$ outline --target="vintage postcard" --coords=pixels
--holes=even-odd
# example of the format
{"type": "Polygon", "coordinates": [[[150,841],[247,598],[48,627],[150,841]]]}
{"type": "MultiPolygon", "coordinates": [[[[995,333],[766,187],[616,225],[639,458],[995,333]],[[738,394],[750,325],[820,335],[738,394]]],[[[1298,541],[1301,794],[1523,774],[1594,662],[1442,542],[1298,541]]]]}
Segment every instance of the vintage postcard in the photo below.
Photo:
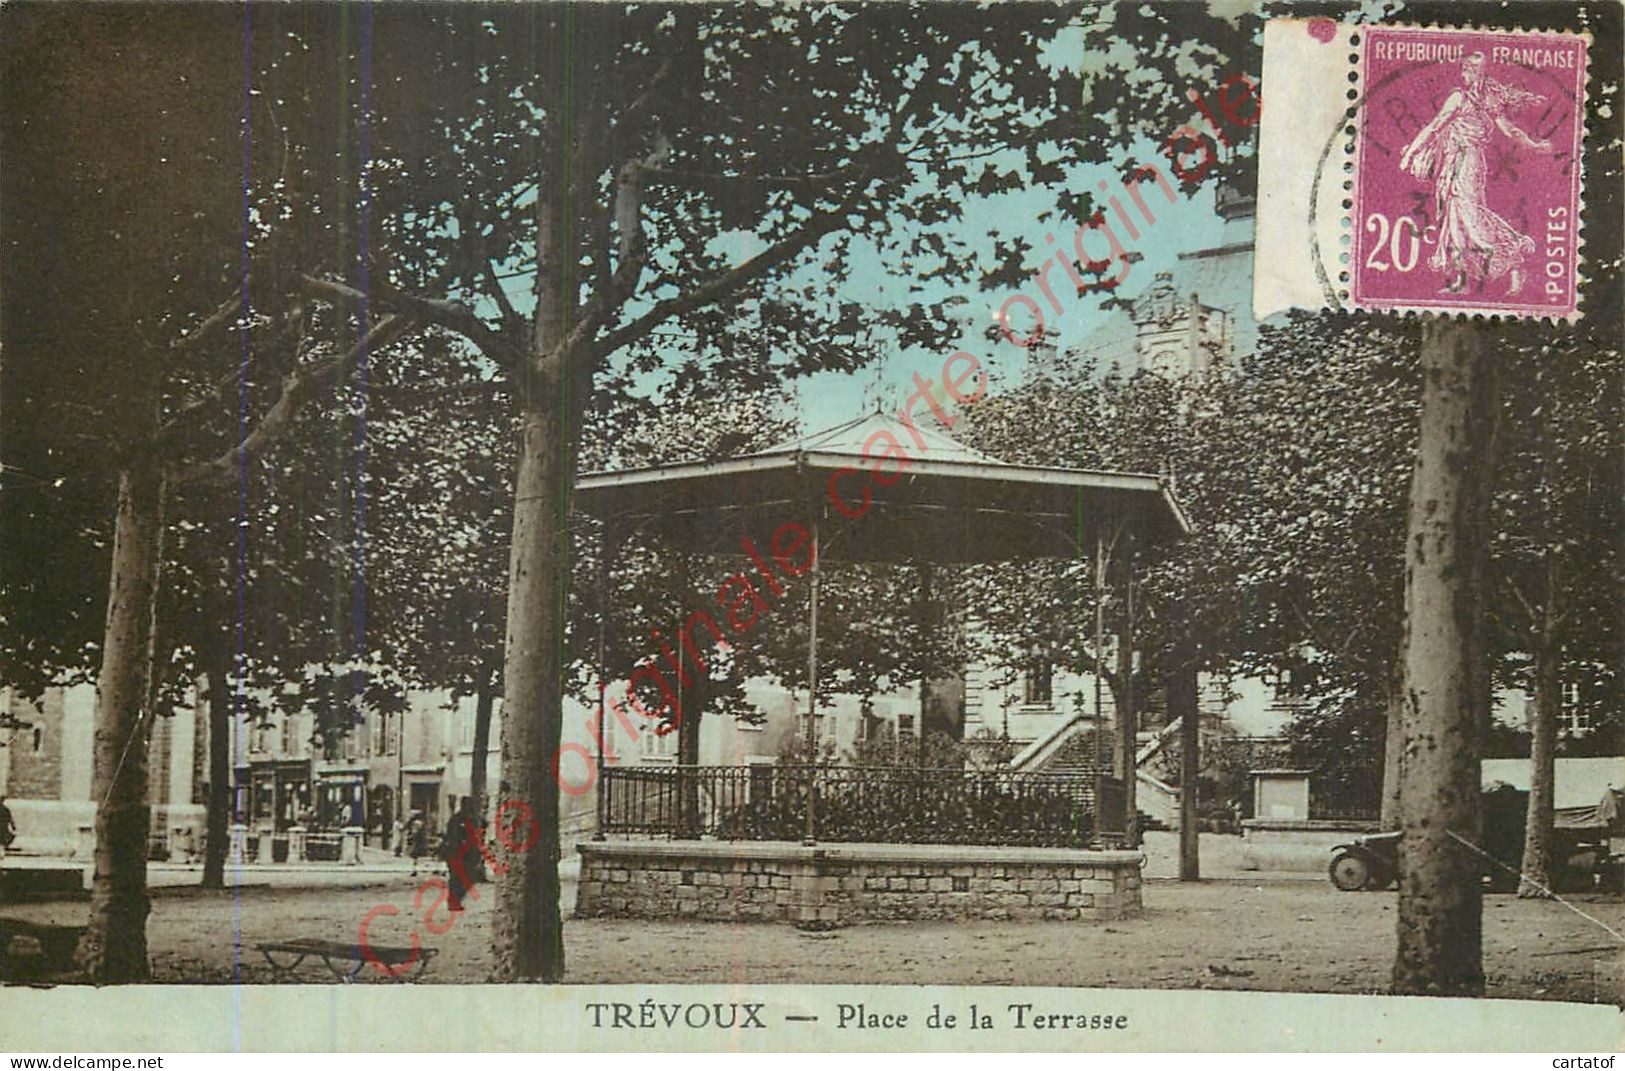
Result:
{"type": "Polygon", "coordinates": [[[1522,1051],[1599,1061],[1625,1041],[1625,358],[1621,358],[1622,5],[1123,3],[303,3],[75,5],[19,0],[0,6],[0,1056],[12,1067],[154,1067],[178,1052],[311,1052],[384,1063],[407,1051],[1522,1051]]]}

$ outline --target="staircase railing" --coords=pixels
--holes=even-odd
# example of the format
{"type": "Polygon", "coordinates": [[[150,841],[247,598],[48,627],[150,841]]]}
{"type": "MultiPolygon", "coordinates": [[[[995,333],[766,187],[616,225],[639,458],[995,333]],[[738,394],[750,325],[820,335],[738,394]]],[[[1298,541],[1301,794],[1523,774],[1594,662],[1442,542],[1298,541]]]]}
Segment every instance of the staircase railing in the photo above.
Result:
{"type": "Polygon", "coordinates": [[[1091,714],[1079,713],[1073,715],[1049,732],[1031,742],[1011,759],[1010,766],[1015,771],[1039,771],[1078,733],[1095,725],[1091,714]]]}

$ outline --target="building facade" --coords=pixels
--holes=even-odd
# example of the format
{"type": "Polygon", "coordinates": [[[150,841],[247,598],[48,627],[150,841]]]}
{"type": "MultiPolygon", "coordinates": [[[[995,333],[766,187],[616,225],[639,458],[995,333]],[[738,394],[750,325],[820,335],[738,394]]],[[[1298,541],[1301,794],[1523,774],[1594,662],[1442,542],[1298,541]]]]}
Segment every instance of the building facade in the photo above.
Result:
{"type": "MultiPolygon", "coordinates": [[[[37,701],[0,687],[0,795],[5,797],[19,829],[14,851],[47,855],[86,857],[92,846],[96,804],[92,787],[93,764],[95,687],[89,683],[49,687],[37,701]]],[[[194,689],[171,715],[157,718],[149,730],[147,757],[152,850],[159,858],[173,853],[184,858],[201,852],[207,794],[206,707],[199,703],[194,689]]]]}

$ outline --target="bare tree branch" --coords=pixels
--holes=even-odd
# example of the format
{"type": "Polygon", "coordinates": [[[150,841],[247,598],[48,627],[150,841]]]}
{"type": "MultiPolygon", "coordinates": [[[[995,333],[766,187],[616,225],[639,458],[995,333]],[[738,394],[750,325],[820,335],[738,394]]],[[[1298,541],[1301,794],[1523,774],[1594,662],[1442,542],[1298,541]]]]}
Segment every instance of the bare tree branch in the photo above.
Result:
{"type": "Polygon", "coordinates": [[[384,281],[376,281],[370,294],[340,282],[300,273],[298,278],[308,291],[327,300],[353,305],[374,302],[387,306],[415,320],[447,328],[469,339],[487,356],[505,365],[510,364],[513,350],[501,333],[493,329],[466,306],[454,301],[428,298],[403,291],[384,281]]]}
{"type": "Polygon", "coordinates": [[[220,455],[181,468],[170,477],[176,486],[225,482],[238,472],[242,463],[249,455],[266,447],[285,431],[302,405],[346,376],[364,354],[391,344],[417,325],[405,316],[391,315],[380,321],[349,351],[306,368],[296,370],[285,376],[279,396],[250,432],[238,443],[220,455]]]}
{"type": "Polygon", "coordinates": [[[221,377],[200,396],[177,409],[174,414],[161,424],[154,438],[161,440],[173,434],[180,424],[189,416],[215,402],[223,400],[226,388],[237,381],[241,373],[239,369],[234,369],[221,377]]]}
{"type": "Polygon", "coordinates": [[[831,185],[851,176],[850,170],[844,169],[801,175],[779,175],[717,172],[680,168],[652,168],[647,173],[649,178],[685,188],[708,188],[739,182],[752,182],[770,186],[796,187],[831,185]]]}
{"type": "Polygon", "coordinates": [[[503,288],[494,263],[488,258],[484,258],[484,271],[488,288],[499,309],[504,329],[511,329],[522,323],[522,321],[503,288]]]}
{"type": "MultiPolygon", "coordinates": [[[[585,382],[590,384],[591,362],[600,354],[587,345],[609,313],[618,308],[635,293],[648,259],[647,241],[641,221],[643,179],[646,172],[670,154],[670,144],[662,135],[645,157],[625,162],[617,173],[612,213],[617,233],[616,266],[600,284],[570,331],[557,345],[557,353],[579,353],[587,355],[589,367],[581,370],[585,382]]],[[[600,273],[605,275],[606,267],[600,259],[600,273]]],[[[606,254],[601,237],[600,257],[606,254]]]]}
{"type": "Polygon", "coordinates": [[[1326,652],[1337,652],[1339,657],[1345,657],[1360,632],[1358,626],[1340,643],[1333,642],[1303,608],[1299,601],[1294,597],[1288,596],[1285,601],[1294,614],[1309,633],[1312,640],[1326,652]]]}
{"type": "Polygon", "coordinates": [[[191,330],[178,336],[170,342],[170,349],[181,350],[194,346],[214,330],[230,320],[241,307],[243,289],[239,287],[211,313],[191,330]]]}
{"type": "Polygon", "coordinates": [[[1522,591],[1514,577],[1506,575],[1505,579],[1507,587],[1524,610],[1531,628],[1539,627],[1540,616],[1534,607],[1522,591]]]}
{"type": "Polygon", "coordinates": [[[814,214],[797,229],[764,251],[687,292],[658,303],[642,315],[598,340],[591,350],[596,360],[646,336],[656,327],[673,317],[705,306],[780,266],[823,237],[843,225],[845,217],[867,189],[873,174],[873,158],[878,154],[889,154],[899,159],[906,159],[906,152],[895,144],[907,120],[923,103],[916,96],[905,99],[893,113],[883,134],[856,152],[856,157],[871,159],[867,166],[851,168],[852,187],[835,207],[814,214]]]}
{"type": "Polygon", "coordinates": [[[701,308],[785,263],[803,250],[839,227],[867,184],[859,183],[836,207],[814,215],[795,231],[759,254],[685,293],[658,303],[650,310],[599,340],[593,350],[595,358],[606,356],[644,337],[654,328],[675,316],[701,308]]]}
{"type": "Polygon", "coordinates": [[[659,93],[663,90],[665,82],[673,68],[673,59],[669,55],[663,61],[642,92],[622,111],[618,126],[622,128],[628,127],[642,120],[659,93]]]}

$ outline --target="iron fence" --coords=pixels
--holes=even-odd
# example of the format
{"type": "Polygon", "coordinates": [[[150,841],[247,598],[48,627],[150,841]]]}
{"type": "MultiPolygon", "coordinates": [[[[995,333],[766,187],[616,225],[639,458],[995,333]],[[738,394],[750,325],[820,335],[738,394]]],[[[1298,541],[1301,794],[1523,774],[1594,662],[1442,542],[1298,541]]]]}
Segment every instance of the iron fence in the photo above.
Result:
{"type": "Polygon", "coordinates": [[[607,767],[599,794],[599,827],[602,833],[736,840],[800,840],[806,835],[809,804],[813,810],[813,834],[818,841],[1083,847],[1098,843],[1113,830],[1096,830],[1093,807],[1099,791],[1097,776],[940,768],[773,765],[749,766],[659,766],[607,767]]]}

